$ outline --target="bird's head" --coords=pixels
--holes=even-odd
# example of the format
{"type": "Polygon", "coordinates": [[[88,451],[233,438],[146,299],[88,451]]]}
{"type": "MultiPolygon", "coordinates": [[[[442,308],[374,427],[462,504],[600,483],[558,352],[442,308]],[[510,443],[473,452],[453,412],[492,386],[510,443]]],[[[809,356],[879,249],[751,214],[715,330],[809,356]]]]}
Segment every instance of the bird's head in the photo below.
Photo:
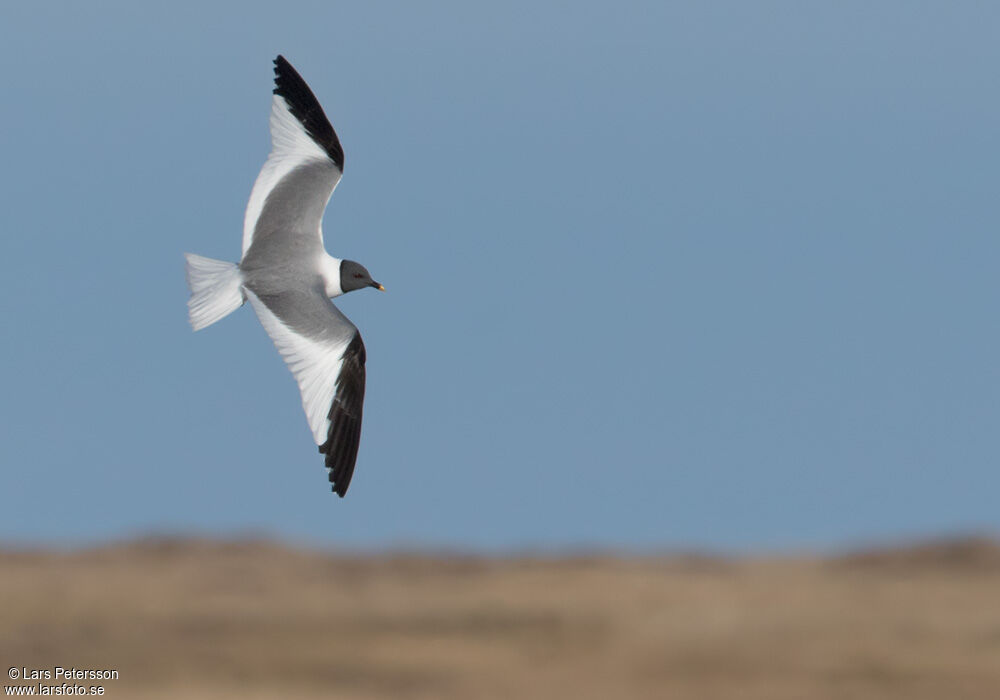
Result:
{"type": "Polygon", "coordinates": [[[345,293],[366,287],[373,287],[381,291],[385,291],[384,287],[379,283],[374,281],[366,268],[358,263],[350,260],[342,260],[340,266],[340,285],[343,292],[345,293]]]}

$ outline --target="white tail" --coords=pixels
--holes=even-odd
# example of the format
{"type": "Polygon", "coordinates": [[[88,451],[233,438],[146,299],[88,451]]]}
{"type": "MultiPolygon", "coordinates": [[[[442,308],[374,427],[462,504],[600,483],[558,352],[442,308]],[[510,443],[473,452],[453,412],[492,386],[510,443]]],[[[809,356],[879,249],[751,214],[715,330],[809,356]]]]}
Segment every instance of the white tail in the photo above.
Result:
{"type": "Polygon", "coordinates": [[[190,323],[195,331],[211,325],[241,306],[246,300],[241,287],[242,275],[237,265],[229,262],[221,261],[185,252],[187,282],[192,294],[188,302],[190,323]]]}

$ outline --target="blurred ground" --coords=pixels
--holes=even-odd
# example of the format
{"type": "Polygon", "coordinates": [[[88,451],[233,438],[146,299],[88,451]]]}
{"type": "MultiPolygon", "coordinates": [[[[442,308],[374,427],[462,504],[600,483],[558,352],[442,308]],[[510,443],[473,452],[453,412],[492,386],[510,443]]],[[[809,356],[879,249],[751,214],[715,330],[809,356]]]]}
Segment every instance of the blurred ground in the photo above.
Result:
{"type": "Polygon", "coordinates": [[[154,539],[78,552],[6,551],[0,554],[0,662],[5,668],[116,668],[121,679],[103,682],[108,698],[632,698],[788,700],[872,698],[1000,698],[1000,545],[986,540],[963,540],[820,559],[729,560],[697,556],[641,557],[492,558],[412,555],[343,556],[293,549],[271,543],[154,539]]]}

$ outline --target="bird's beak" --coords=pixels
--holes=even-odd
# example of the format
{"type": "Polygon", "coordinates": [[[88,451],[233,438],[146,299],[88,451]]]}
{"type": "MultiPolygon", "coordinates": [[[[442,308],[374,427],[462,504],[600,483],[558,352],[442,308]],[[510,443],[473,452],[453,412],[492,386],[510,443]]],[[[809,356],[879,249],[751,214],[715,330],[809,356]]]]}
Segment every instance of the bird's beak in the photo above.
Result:
{"type": "Polygon", "coordinates": [[[371,285],[380,291],[384,292],[386,291],[383,285],[379,283],[373,281],[371,285]]]}

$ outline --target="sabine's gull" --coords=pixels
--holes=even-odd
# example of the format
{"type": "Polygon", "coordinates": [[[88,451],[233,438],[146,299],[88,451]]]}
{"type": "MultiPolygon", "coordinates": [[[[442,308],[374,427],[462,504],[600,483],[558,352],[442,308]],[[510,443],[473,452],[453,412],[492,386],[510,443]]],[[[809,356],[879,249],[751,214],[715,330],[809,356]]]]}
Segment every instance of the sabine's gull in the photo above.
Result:
{"type": "Polygon", "coordinates": [[[358,452],[365,385],[365,347],[356,326],[330,301],[332,297],[367,287],[384,290],[359,263],[330,256],[325,250],[321,225],[325,207],[343,172],[344,154],[339,139],[312,91],[288,61],[281,54],[274,60],[275,84],[269,121],[272,149],[253,186],[245,213],[241,261],[235,264],[186,253],[186,275],[191,294],[188,304],[190,324],[197,331],[216,322],[248,301],[298,383],[307,420],[320,453],[324,454],[333,491],[343,498],[350,484],[358,452]]]}

